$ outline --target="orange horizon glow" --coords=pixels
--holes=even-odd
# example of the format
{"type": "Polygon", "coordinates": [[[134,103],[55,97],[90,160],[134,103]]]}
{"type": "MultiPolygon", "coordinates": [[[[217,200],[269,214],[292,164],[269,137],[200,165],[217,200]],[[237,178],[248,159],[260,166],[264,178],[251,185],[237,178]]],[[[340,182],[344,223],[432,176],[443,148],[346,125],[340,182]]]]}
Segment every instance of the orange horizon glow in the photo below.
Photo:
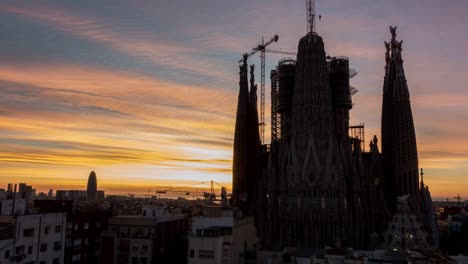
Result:
{"type": "MultiPolygon", "coordinates": [[[[273,0],[254,2],[221,2],[215,7],[207,3],[185,3],[184,9],[176,2],[163,5],[157,1],[124,2],[111,8],[102,3],[81,0],[79,4],[48,1],[39,4],[7,0],[0,4],[0,24],[3,30],[0,45],[0,173],[0,188],[6,188],[7,183],[26,183],[43,192],[53,189],[85,189],[90,170],[97,172],[98,188],[109,194],[146,193],[150,190],[175,186],[188,186],[213,180],[231,189],[232,151],[238,89],[238,61],[242,53],[251,49],[261,37],[277,34],[281,37],[273,50],[296,51],[298,41],[305,33],[305,10],[302,2],[295,3],[273,0]],[[181,12],[188,7],[193,13],[181,12]],[[212,16],[199,16],[208,11],[212,16]]],[[[380,136],[380,123],[385,50],[383,42],[389,38],[388,25],[398,23],[398,37],[404,40],[403,51],[404,65],[410,91],[419,155],[419,167],[425,170],[425,180],[434,199],[452,198],[458,195],[468,198],[468,92],[466,88],[468,81],[468,54],[463,52],[468,44],[468,37],[462,34],[468,21],[463,8],[453,3],[432,2],[424,5],[412,2],[395,4],[371,1],[363,8],[341,1],[330,0],[319,4],[326,14],[318,25],[318,31],[324,38],[327,54],[349,56],[351,65],[360,73],[350,81],[359,91],[353,98],[350,124],[365,122],[367,143],[375,135],[380,136]]],[[[266,141],[269,142],[269,72],[281,57],[267,53],[266,114],[266,141]]],[[[256,65],[256,81],[260,82],[258,57],[252,56],[248,62],[256,65]]]]}

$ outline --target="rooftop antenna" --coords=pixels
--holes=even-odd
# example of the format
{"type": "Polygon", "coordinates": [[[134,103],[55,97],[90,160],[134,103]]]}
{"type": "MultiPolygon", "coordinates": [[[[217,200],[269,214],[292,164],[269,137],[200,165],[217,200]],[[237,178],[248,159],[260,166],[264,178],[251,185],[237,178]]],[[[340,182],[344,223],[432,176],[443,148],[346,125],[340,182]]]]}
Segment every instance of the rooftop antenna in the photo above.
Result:
{"type": "Polygon", "coordinates": [[[315,0],[306,0],[307,19],[307,33],[314,32],[315,32],[315,0]]]}

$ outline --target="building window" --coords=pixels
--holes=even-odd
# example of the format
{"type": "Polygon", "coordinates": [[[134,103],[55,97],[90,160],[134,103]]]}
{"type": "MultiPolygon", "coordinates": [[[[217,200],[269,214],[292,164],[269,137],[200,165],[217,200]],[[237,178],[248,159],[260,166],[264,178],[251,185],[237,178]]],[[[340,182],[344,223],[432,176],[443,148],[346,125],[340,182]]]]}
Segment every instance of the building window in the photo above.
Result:
{"type": "Polygon", "coordinates": [[[141,264],[147,264],[147,258],[146,257],[142,257],[141,260],[141,264]]]}
{"type": "Polygon", "coordinates": [[[32,246],[29,246],[28,249],[28,254],[32,254],[32,248],[33,250],[32,246]]]}
{"type": "Polygon", "coordinates": [[[138,244],[135,243],[132,247],[133,252],[134,251],[138,251],[138,244]]]}
{"type": "Polygon", "coordinates": [[[81,254],[80,256],[78,252],[78,255],[73,255],[72,258],[72,263],[82,263],[80,262],[81,258],[81,254]]]}
{"type": "Polygon", "coordinates": [[[55,228],[55,232],[57,233],[61,232],[61,228],[62,230],[61,225],[56,225],[55,228]]]}
{"type": "Polygon", "coordinates": [[[8,250],[6,250],[5,253],[4,257],[5,255],[5,259],[8,259],[10,256],[10,251],[8,250]]]}
{"type": "Polygon", "coordinates": [[[190,251],[190,258],[193,258],[194,256],[194,251],[192,248],[190,251]]]}
{"type": "Polygon", "coordinates": [[[198,253],[199,256],[199,259],[214,259],[214,251],[212,250],[200,250],[198,251],[199,255],[198,253]]]}
{"type": "Polygon", "coordinates": [[[24,229],[23,232],[23,236],[26,237],[32,237],[34,233],[34,229],[32,228],[28,228],[30,229],[24,229]]]}
{"type": "Polygon", "coordinates": [[[84,229],[87,230],[89,229],[89,223],[84,223],[84,229]]]}
{"type": "Polygon", "coordinates": [[[24,254],[25,247],[23,246],[17,246],[15,250],[15,253],[18,254],[24,254]]]}
{"type": "Polygon", "coordinates": [[[54,242],[54,251],[58,251],[61,250],[61,243],[59,242],[54,242]]]}
{"type": "Polygon", "coordinates": [[[47,244],[41,244],[40,247],[40,252],[46,252],[47,250],[47,244]]]}
{"type": "Polygon", "coordinates": [[[49,232],[50,227],[48,226],[47,225],[44,229],[44,233],[46,236],[49,232]]]}
{"type": "Polygon", "coordinates": [[[59,258],[55,258],[55,260],[54,258],[52,263],[55,264],[59,264],[60,263],[59,258]]]}
{"type": "Polygon", "coordinates": [[[42,261],[40,262],[38,263],[40,264],[46,264],[46,261],[42,261]]]}
{"type": "Polygon", "coordinates": [[[138,258],[136,257],[132,257],[131,264],[138,264],[138,258]]]}
{"type": "Polygon", "coordinates": [[[149,248],[148,245],[143,245],[142,248],[143,251],[146,252],[147,252],[149,248]]]}

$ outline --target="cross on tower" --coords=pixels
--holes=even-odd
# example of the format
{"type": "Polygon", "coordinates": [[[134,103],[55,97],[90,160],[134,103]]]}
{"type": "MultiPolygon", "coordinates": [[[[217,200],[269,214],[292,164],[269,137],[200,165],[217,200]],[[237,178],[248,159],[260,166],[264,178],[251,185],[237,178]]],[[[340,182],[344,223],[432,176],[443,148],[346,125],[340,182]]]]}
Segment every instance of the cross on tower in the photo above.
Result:
{"type": "Polygon", "coordinates": [[[423,168],[420,169],[421,183],[421,190],[424,186],[424,173],[423,168]]]}

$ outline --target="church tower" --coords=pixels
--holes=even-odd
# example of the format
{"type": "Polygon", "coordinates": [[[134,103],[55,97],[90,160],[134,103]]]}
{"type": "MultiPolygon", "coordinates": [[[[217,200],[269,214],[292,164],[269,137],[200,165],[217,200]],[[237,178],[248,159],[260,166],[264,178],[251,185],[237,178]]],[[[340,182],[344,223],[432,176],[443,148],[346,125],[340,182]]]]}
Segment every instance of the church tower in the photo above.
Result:
{"type": "Polygon", "coordinates": [[[280,240],[283,244],[298,247],[322,247],[326,245],[340,246],[348,239],[345,231],[347,210],[346,193],[346,162],[343,157],[348,155],[340,155],[340,150],[347,149],[339,144],[348,144],[348,141],[341,142],[337,139],[334,121],[333,101],[328,68],[323,39],[316,33],[311,31],[299,41],[295,74],[294,93],[292,97],[291,126],[291,136],[281,143],[287,145],[279,155],[284,157],[278,171],[286,174],[279,177],[287,179],[287,191],[281,199],[279,205],[283,220],[280,226],[280,240]]]}
{"type": "Polygon", "coordinates": [[[386,49],[386,57],[385,76],[383,88],[383,96],[381,136],[384,172],[384,182],[386,197],[390,210],[394,212],[397,206],[397,197],[405,195],[413,195],[417,193],[418,189],[418,157],[415,132],[410,100],[410,96],[403,65],[402,52],[402,45],[403,41],[396,41],[396,27],[390,27],[390,31],[392,36],[390,43],[385,42],[386,49]]]}
{"type": "Polygon", "coordinates": [[[249,93],[247,70],[247,56],[245,54],[240,69],[240,74],[239,91],[233,149],[233,190],[232,197],[233,205],[247,214],[251,214],[254,210],[255,199],[256,195],[257,182],[261,170],[259,162],[259,158],[261,149],[261,145],[258,127],[258,118],[256,90],[257,86],[254,83],[254,70],[252,65],[251,70],[251,85],[249,93]]]}

